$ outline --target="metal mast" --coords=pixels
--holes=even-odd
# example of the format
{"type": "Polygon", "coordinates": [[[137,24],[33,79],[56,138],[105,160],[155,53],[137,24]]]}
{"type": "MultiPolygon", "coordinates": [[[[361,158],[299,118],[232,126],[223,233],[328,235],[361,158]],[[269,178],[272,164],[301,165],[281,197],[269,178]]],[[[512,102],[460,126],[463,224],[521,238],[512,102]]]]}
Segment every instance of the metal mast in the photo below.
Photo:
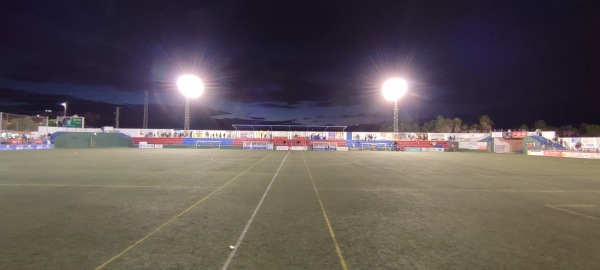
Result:
{"type": "Polygon", "coordinates": [[[143,120],[143,129],[147,129],[148,127],[148,90],[146,90],[145,93],[144,107],[143,120]]]}
{"type": "Polygon", "coordinates": [[[189,98],[186,97],[185,102],[185,113],[184,118],[185,116],[184,125],[184,130],[189,130],[190,126],[189,106],[189,98]]]}
{"type": "Polygon", "coordinates": [[[394,133],[398,133],[399,132],[399,128],[398,124],[399,120],[398,111],[398,102],[396,99],[394,102],[394,114],[393,131],[394,133]]]}
{"type": "Polygon", "coordinates": [[[116,109],[115,127],[116,128],[118,129],[119,127],[120,110],[121,107],[115,107],[116,109]]]}

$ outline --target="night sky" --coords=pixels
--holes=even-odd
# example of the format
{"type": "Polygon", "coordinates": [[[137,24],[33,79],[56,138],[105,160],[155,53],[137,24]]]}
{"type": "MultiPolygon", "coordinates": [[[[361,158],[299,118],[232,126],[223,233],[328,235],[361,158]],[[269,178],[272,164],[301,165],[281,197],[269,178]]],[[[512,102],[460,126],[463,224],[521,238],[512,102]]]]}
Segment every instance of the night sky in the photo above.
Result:
{"type": "Polygon", "coordinates": [[[68,101],[69,114],[93,115],[97,126],[114,124],[114,106],[122,106],[121,127],[141,128],[144,90],[150,94],[150,128],[182,128],[184,97],[176,90],[175,81],[179,75],[189,73],[198,75],[206,85],[204,96],[192,102],[192,129],[229,128],[231,123],[331,125],[383,124],[392,122],[393,104],[383,98],[380,88],[387,77],[402,77],[408,81],[408,94],[399,101],[401,121],[426,122],[438,115],[457,117],[474,124],[480,115],[489,114],[498,129],[515,128],[541,119],[554,126],[600,123],[600,1],[484,1],[284,1],[4,1],[0,6],[0,111],[32,113],[49,109],[61,114],[60,102],[68,101]]]}

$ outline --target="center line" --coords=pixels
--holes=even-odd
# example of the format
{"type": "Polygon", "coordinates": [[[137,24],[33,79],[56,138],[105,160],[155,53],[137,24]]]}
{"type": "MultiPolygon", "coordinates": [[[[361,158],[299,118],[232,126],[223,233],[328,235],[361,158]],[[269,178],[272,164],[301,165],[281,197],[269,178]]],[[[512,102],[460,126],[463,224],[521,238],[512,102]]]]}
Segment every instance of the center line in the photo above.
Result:
{"type": "Polygon", "coordinates": [[[249,228],[261,206],[266,196],[278,174],[284,163],[287,157],[291,151],[288,151],[282,162],[279,166],[276,172],[271,181],[267,187],[261,199],[256,207],[254,211],[244,228],[240,236],[234,246],[235,247],[231,252],[221,270],[226,270],[231,261],[235,255],[245,236],[249,228]]]}
{"type": "Polygon", "coordinates": [[[330,234],[333,243],[337,254],[340,261],[341,266],[343,270],[348,270],[347,265],[343,256],[341,249],[337,240],[330,221],[327,214],[319,193],[309,167],[303,154],[302,157],[305,165],[315,193],[321,208],[322,213],[330,234]]]}

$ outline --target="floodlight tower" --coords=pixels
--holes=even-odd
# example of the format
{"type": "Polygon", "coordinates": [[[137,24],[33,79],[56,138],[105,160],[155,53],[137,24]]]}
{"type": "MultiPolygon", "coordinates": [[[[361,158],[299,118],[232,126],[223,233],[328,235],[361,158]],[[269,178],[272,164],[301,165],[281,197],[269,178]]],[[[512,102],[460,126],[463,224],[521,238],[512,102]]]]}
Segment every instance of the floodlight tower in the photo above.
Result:
{"type": "Polygon", "coordinates": [[[404,79],[398,78],[391,78],[384,82],[382,87],[382,91],[384,96],[387,100],[394,101],[394,113],[393,132],[397,134],[399,130],[398,125],[399,118],[398,115],[398,101],[401,97],[405,95],[407,91],[407,83],[404,79]]]}
{"type": "Polygon", "coordinates": [[[64,102],[59,105],[62,105],[64,108],[64,115],[62,116],[66,117],[67,109],[67,102],[64,102]]]}
{"type": "Polygon", "coordinates": [[[179,77],[177,81],[177,85],[179,90],[186,98],[185,103],[185,111],[184,130],[189,130],[190,126],[189,103],[190,98],[197,98],[201,96],[204,90],[204,86],[201,80],[197,76],[187,74],[189,75],[183,75],[179,77]]]}

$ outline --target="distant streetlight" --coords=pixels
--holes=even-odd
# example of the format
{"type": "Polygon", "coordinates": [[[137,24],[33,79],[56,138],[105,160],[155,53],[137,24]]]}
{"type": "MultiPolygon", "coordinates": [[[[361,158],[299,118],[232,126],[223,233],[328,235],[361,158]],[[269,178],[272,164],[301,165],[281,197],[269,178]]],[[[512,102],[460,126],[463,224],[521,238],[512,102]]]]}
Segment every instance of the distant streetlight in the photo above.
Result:
{"type": "Polygon", "coordinates": [[[177,83],[178,88],[181,93],[186,97],[185,104],[185,113],[184,126],[184,130],[189,130],[190,126],[189,103],[189,99],[193,98],[197,98],[201,96],[204,90],[204,86],[201,80],[197,76],[187,74],[189,75],[183,75],[178,78],[177,83]]]}
{"type": "Polygon", "coordinates": [[[64,108],[64,115],[62,116],[66,117],[67,113],[67,102],[64,102],[59,105],[62,105],[64,108]]]}
{"type": "Polygon", "coordinates": [[[399,118],[398,115],[398,101],[401,97],[405,95],[407,91],[407,83],[404,79],[396,78],[392,78],[385,81],[382,87],[382,91],[384,96],[387,100],[394,101],[394,113],[393,132],[397,134],[399,130],[398,125],[399,118]]]}

